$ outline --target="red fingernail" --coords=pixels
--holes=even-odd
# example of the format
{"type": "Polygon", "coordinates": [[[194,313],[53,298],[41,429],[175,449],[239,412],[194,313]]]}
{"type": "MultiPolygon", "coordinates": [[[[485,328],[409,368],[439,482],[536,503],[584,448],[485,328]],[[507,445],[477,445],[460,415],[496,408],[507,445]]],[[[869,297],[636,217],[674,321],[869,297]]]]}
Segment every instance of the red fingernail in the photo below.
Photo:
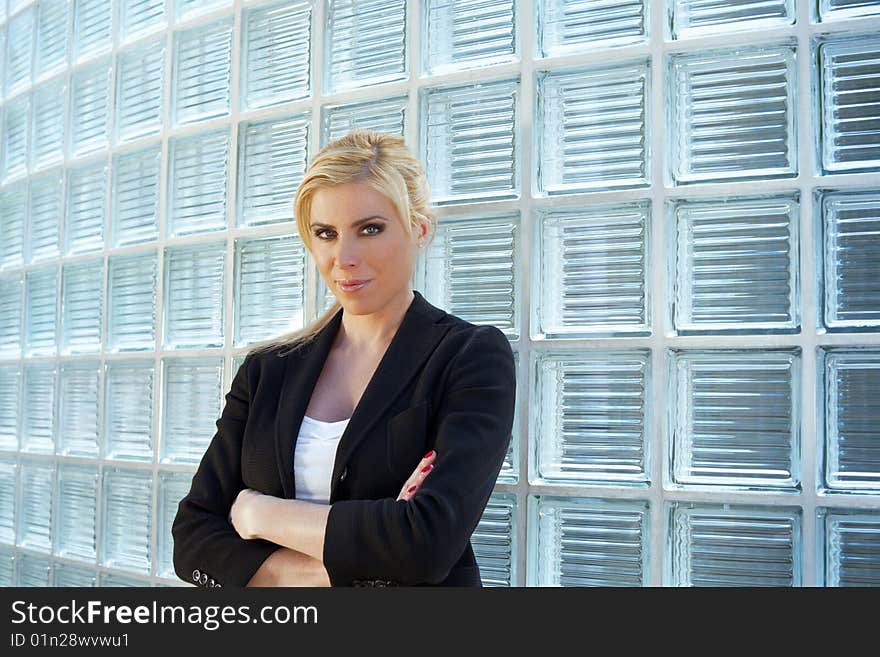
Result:
{"type": "Polygon", "coordinates": [[[433,468],[433,464],[429,464],[424,467],[421,470],[422,473],[428,472],[433,468]]]}
{"type": "Polygon", "coordinates": [[[434,450],[432,450],[425,454],[423,458],[429,458],[434,452],[434,450]]]}
{"type": "Polygon", "coordinates": [[[416,490],[416,486],[414,485],[407,490],[408,493],[411,493],[415,491],[416,490]]]}

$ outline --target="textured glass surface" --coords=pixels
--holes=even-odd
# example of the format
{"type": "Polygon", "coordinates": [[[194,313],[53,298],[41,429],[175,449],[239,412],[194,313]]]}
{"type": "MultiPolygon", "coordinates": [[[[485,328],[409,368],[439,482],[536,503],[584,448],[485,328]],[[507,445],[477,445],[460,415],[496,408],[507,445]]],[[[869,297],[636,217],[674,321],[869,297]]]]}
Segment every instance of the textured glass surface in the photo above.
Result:
{"type": "Polygon", "coordinates": [[[699,504],[676,502],[668,505],[665,585],[677,586],[789,587],[801,585],[802,570],[801,523],[801,510],[775,506],[769,507],[699,504]]]}
{"type": "Polygon", "coordinates": [[[518,195],[519,179],[517,164],[517,132],[516,109],[519,79],[472,85],[420,90],[420,159],[425,166],[433,202],[438,204],[493,199],[514,198],[518,195]]]}
{"type": "Polygon", "coordinates": [[[174,237],[199,232],[225,229],[226,225],[227,182],[229,165],[230,136],[227,128],[198,135],[193,137],[175,138],[169,141],[168,210],[167,233],[169,237],[174,237]]]}
{"type": "Polygon", "coordinates": [[[851,19],[863,16],[867,17],[880,14],[880,2],[877,0],[818,0],[818,13],[822,21],[851,19]]]}
{"type": "Polygon", "coordinates": [[[78,157],[107,147],[109,143],[108,130],[110,115],[111,91],[111,63],[108,58],[99,63],[84,69],[80,69],[71,76],[70,115],[70,140],[69,145],[71,157],[78,157]]]}
{"type": "Polygon", "coordinates": [[[405,132],[406,118],[408,113],[407,98],[403,96],[360,103],[337,105],[326,105],[322,107],[321,126],[321,145],[343,136],[355,128],[369,129],[403,136],[405,132]]]}
{"type": "Polygon", "coordinates": [[[108,289],[107,345],[108,351],[146,350],[155,348],[155,327],[157,316],[157,256],[153,250],[142,254],[127,256],[117,256],[109,258],[108,289]]]}
{"type": "Polygon", "coordinates": [[[176,578],[173,565],[173,538],[171,532],[172,524],[178,510],[178,504],[189,492],[193,477],[189,473],[166,472],[159,472],[157,521],[159,525],[157,529],[157,575],[163,577],[176,578]]]}
{"type": "Polygon", "coordinates": [[[539,73],[537,78],[538,134],[538,190],[545,195],[610,188],[646,186],[649,182],[650,157],[649,102],[650,63],[643,61],[620,66],[539,73]]]}
{"type": "Polygon", "coordinates": [[[172,70],[172,122],[176,125],[190,123],[228,114],[230,110],[231,86],[232,19],[223,19],[209,26],[201,26],[175,34],[172,70]]]}
{"type": "Polygon", "coordinates": [[[94,569],[65,563],[55,562],[53,569],[53,586],[58,587],[92,587],[96,586],[97,574],[94,569]]]}
{"type": "Polygon", "coordinates": [[[604,0],[541,0],[537,5],[538,16],[537,23],[538,55],[544,57],[562,56],[593,49],[629,45],[645,41],[648,33],[648,3],[641,0],[626,0],[615,2],[604,0]]]}
{"type": "Polygon", "coordinates": [[[122,0],[119,4],[119,24],[122,42],[134,40],[151,32],[163,29],[167,23],[167,0],[122,0]]]}
{"type": "Polygon", "coordinates": [[[53,502],[53,490],[55,482],[55,466],[50,460],[22,459],[20,465],[17,513],[17,544],[21,547],[25,547],[47,552],[51,551],[51,531],[54,507],[53,502]]]}
{"type": "Polygon", "coordinates": [[[880,38],[875,34],[864,37],[840,37],[821,39],[814,43],[814,49],[818,51],[818,80],[821,123],[817,128],[821,172],[826,174],[853,171],[880,171],[880,105],[877,101],[877,95],[880,90],[880,38]]]}
{"type": "Polygon", "coordinates": [[[471,537],[471,541],[479,568],[483,587],[510,587],[516,585],[517,558],[516,545],[516,496],[511,494],[494,493],[490,498],[481,518],[471,537]]]}
{"type": "Polygon", "coordinates": [[[31,83],[32,62],[34,39],[34,31],[35,13],[33,7],[29,7],[8,21],[6,32],[7,38],[7,50],[5,60],[5,90],[7,98],[31,83]]]}
{"type": "Polygon", "coordinates": [[[54,364],[28,364],[23,367],[21,451],[48,454],[55,452],[55,422],[56,408],[55,377],[56,373],[54,364]]]}
{"type": "Polygon", "coordinates": [[[19,403],[21,399],[20,384],[22,376],[19,368],[15,365],[0,366],[0,450],[16,451],[19,447],[18,432],[20,421],[19,403]]]}
{"type": "Polygon", "coordinates": [[[36,7],[37,14],[36,43],[34,62],[34,76],[35,80],[46,78],[65,68],[68,44],[68,11],[72,3],[68,0],[40,0],[36,7]]]}
{"type": "Polygon", "coordinates": [[[103,471],[103,499],[101,561],[103,565],[148,573],[150,569],[151,501],[152,475],[149,471],[120,468],[108,468],[103,471]]]}
{"type": "Polygon", "coordinates": [[[64,265],[62,288],[62,307],[61,350],[63,355],[81,353],[92,353],[100,351],[102,343],[101,327],[104,302],[103,298],[104,264],[103,258],[64,265]]]}
{"type": "Polygon", "coordinates": [[[66,77],[61,76],[34,90],[32,98],[32,125],[30,155],[31,171],[39,171],[61,163],[64,157],[64,146],[65,110],[64,103],[58,101],[67,95],[66,77]]]}
{"type": "Polygon", "coordinates": [[[103,158],[99,161],[68,170],[67,176],[64,237],[64,250],[66,255],[102,250],[104,243],[104,228],[106,215],[105,204],[107,194],[108,174],[107,163],[103,158]]]}
{"type": "Polygon", "coordinates": [[[515,8],[517,3],[513,0],[425,0],[422,4],[422,37],[423,50],[422,61],[424,74],[437,75],[462,69],[501,64],[517,59],[515,8]]]}
{"type": "Polygon", "coordinates": [[[819,547],[819,585],[838,587],[880,587],[880,512],[865,510],[832,509],[820,507],[817,512],[817,540],[819,547]]]}
{"type": "Polygon", "coordinates": [[[98,457],[99,403],[100,385],[99,381],[100,361],[63,362],[60,368],[58,437],[56,448],[58,454],[91,457],[98,457]]]}
{"type": "Polygon", "coordinates": [[[26,198],[26,186],[23,182],[0,190],[0,231],[3,235],[3,240],[0,240],[0,270],[21,266],[24,256],[24,229],[26,198]]]}
{"type": "Polygon", "coordinates": [[[223,364],[222,359],[214,358],[190,359],[171,358],[163,360],[164,407],[160,457],[162,463],[198,463],[211,441],[214,426],[221,413],[221,397],[223,364]]]}
{"type": "Polygon", "coordinates": [[[76,0],[74,5],[73,44],[73,56],[75,63],[110,51],[112,44],[113,0],[76,0]]]}
{"type": "Polygon", "coordinates": [[[14,545],[16,541],[16,525],[15,527],[17,478],[18,467],[15,458],[10,456],[1,456],[0,461],[0,543],[14,545]]]}
{"type": "Polygon", "coordinates": [[[534,246],[532,336],[537,339],[586,337],[604,334],[645,334],[651,331],[649,269],[650,204],[645,201],[623,205],[595,206],[575,211],[544,212],[536,215],[536,232],[538,239],[534,246]]]}
{"type": "Polygon", "coordinates": [[[754,489],[796,489],[800,487],[800,350],[760,351],[732,350],[703,351],[671,350],[669,354],[669,434],[671,438],[671,479],[675,485],[710,485],[754,489]]]}
{"type": "MultiPolygon", "coordinates": [[[[23,280],[21,274],[13,274],[0,277],[0,358],[15,358],[20,355],[21,345],[21,329],[23,280]]],[[[4,424],[0,420],[0,427],[4,424]]],[[[0,428],[0,435],[4,430],[0,428]]]]}
{"type": "Polygon", "coordinates": [[[876,402],[880,394],[880,349],[860,349],[831,348],[822,350],[819,369],[821,374],[819,391],[824,403],[824,485],[835,492],[880,493],[880,443],[878,429],[880,425],[880,407],[876,402]]]}
{"type": "Polygon", "coordinates": [[[163,39],[120,54],[117,60],[115,110],[115,139],[117,143],[134,139],[159,132],[162,126],[163,116],[163,104],[165,53],[165,41],[163,39]]]}
{"type": "Polygon", "coordinates": [[[48,558],[41,556],[24,553],[19,553],[16,566],[17,576],[16,586],[23,587],[44,587],[49,586],[51,575],[51,564],[48,558]]]}
{"type": "Polygon", "coordinates": [[[727,199],[703,201],[680,201],[669,204],[670,225],[674,226],[674,244],[668,244],[674,256],[674,293],[671,300],[674,329],[679,333],[722,332],[795,332],[799,327],[799,237],[800,205],[796,196],[753,199],[727,199]]]}
{"type": "Polygon", "coordinates": [[[9,548],[0,545],[0,586],[9,587],[14,586],[14,559],[15,549],[9,548]]]}
{"type": "Polygon", "coordinates": [[[475,324],[491,324],[502,330],[511,340],[519,336],[519,316],[515,299],[519,291],[516,262],[519,258],[519,219],[518,214],[492,217],[474,217],[441,221],[423,259],[422,284],[418,287],[427,300],[453,314],[475,324]]]}
{"type": "Polygon", "coordinates": [[[123,361],[115,361],[107,362],[105,373],[104,430],[103,438],[104,454],[105,458],[144,461],[151,461],[153,457],[152,430],[152,415],[155,385],[153,360],[123,361]]]}
{"type": "Polygon", "coordinates": [[[372,85],[407,78],[408,66],[406,51],[406,0],[327,0],[324,13],[326,24],[324,35],[324,93],[334,93],[361,86],[372,85]]]}
{"type": "Polygon", "coordinates": [[[26,273],[25,292],[25,356],[44,355],[54,355],[56,348],[57,300],[57,290],[58,268],[54,265],[35,270],[31,270],[26,273]]]}
{"type": "Polygon", "coordinates": [[[821,262],[817,264],[823,280],[821,322],[830,331],[876,330],[880,327],[880,192],[871,190],[846,191],[842,190],[821,190],[816,193],[816,221],[821,237],[821,262]]]}
{"type": "Polygon", "coordinates": [[[99,587],[149,587],[149,582],[148,581],[126,576],[111,573],[101,572],[100,574],[99,587]]]}
{"type": "Polygon", "coordinates": [[[163,340],[164,347],[174,349],[208,347],[222,347],[224,335],[225,242],[167,248],[165,252],[164,290],[165,296],[163,305],[165,321],[163,340]]]}
{"type": "Polygon", "coordinates": [[[158,222],[162,156],[160,143],[137,151],[114,155],[111,209],[110,234],[110,244],[114,247],[156,239],[158,232],[158,222]]]}
{"type": "Polygon", "coordinates": [[[795,108],[796,70],[794,43],[780,46],[668,55],[666,105],[669,157],[672,179],[675,184],[750,178],[794,177],[797,173],[797,152],[795,108]]]}
{"type": "Polygon", "coordinates": [[[96,556],[97,542],[97,522],[98,474],[98,465],[83,466],[65,463],[58,467],[57,498],[58,511],[55,524],[54,552],[57,556],[93,562],[96,556]]]}
{"type": "Polygon", "coordinates": [[[545,352],[533,356],[534,412],[531,435],[530,476],[531,483],[587,483],[644,484],[648,482],[647,466],[650,461],[648,428],[650,424],[647,399],[650,376],[650,354],[648,350],[615,351],[603,350],[559,353],[545,352]]]}
{"type": "Polygon", "coordinates": [[[243,11],[242,18],[241,106],[243,111],[287,102],[308,97],[311,93],[310,77],[311,53],[310,32],[312,17],[311,3],[303,0],[286,1],[243,11]]]}
{"type": "Polygon", "coordinates": [[[565,498],[538,496],[529,496],[528,500],[531,531],[529,545],[529,586],[581,587],[596,586],[630,587],[648,584],[649,507],[647,502],[639,500],[618,501],[582,498],[565,498]]]}
{"type": "Polygon", "coordinates": [[[233,4],[233,0],[174,0],[175,14],[176,21],[188,20],[199,15],[219,8],[220,7],[233,4]]]}
{"type": "Polygon", "coordinates": [[[260,239],[238,240],[235,246],[235,287],[233,303],[235,322],[234,346],[241,346],[266,338],[298,329],[305,325],[305,283],[306,249],[298,237],[277,237],[260,239]]]}
{"type": "Polygon", "coordinates": [[[793,24],[796,18],[795,0],[669,0],[668,5],[670,12],[669,22],[673,38],[679,39],[709,36],[735,31],[771,29],[793,24]]]}
{"type": "Polygon", "coordinates": [[[60,175],[57,171],[31,181],[29,190],[28,235],[28,249],[27,256],[30,263],[57,257],[61,251],[59,247],[62,204],[62,180],[60,175]]]}
{"type": "Polygon", "coordinates": [[[239,123],[238,179],[238,225],[255,225],[272,222],[292,220],[293,198],[302,179],[309,159],[310,113],[251,123],[239,123]]]}
{"type": "Polygon", "coordinates": [[[31,96],[24,94],[5,104],[3,108],[2,146],[3,154],[3,182],[7,183],[23,176],[27,173],[27,155],[29,147],[28,133],[30,114],[31,96]]]}

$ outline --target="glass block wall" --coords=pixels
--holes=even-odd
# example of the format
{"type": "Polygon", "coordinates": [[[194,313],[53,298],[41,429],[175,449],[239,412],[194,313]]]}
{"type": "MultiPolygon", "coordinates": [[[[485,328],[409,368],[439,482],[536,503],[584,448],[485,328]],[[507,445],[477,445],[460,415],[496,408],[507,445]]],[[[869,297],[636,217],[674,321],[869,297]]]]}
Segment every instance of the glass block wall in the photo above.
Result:
{"type": "Polygon", "coordinates": [[[0,582],[4,585],[173,585],[170,526],[249,344],[314,319],[331,300],[296,233],[291,200],[310,156],[329,140],[361,126],[404,135],[425,164],[440,222],[437,237],[418,264],[413,283],[430,301],[469,321],[497,325],[511,340],[518,368],[517,408],[510,452],[473,542],[486,586],[880,585],[880,220],[880,2],[876,0],[626,0],[613,5],[599,0],[0,0],[0,582]]]}

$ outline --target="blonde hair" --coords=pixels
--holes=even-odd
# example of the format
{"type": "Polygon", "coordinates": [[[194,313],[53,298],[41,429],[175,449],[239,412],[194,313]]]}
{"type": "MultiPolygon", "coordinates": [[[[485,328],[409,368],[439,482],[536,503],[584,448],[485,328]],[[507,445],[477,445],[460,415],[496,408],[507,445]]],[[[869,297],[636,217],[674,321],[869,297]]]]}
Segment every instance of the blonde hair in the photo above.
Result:
{"type": "MultiPolygon", "coordinates": [[[[422,163],[411,153],[402,136],[368,130],[356,129],[342,137],[328,143],[313,157],[297,190],[294,201],[294,213],[300,238],[311,253],[312,237],[309,227],[312,200],[317,191],[348,183],[362,183],[385,195],[393,204],[403,222],[408,235],[412,236],[412,229],[426,219],[432,228],[426,244],[432,240],[436,231],[436,216],[429,206],[429,189],[422,163]]],[[[342,305],[337,300],[316,319],[301,329],[252,345],[250,352],[257,353],[280,348],[284,353],[312,340],[329,322],[342,305]]]]}

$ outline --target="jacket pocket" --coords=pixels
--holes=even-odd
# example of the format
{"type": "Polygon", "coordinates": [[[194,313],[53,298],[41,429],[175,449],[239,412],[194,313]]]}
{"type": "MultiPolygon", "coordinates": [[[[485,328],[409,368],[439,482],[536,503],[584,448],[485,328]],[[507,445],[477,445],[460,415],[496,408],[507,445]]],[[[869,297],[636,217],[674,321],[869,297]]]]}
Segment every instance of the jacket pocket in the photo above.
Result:
{"type": "Polygon", "coordinates": [[[386,448],[387,465],[393,475],[404,482],[412,473],[428,449],[427,429],[429,405],[428,401],[424,401],[393,416],[387,423],[386,448]]]}

